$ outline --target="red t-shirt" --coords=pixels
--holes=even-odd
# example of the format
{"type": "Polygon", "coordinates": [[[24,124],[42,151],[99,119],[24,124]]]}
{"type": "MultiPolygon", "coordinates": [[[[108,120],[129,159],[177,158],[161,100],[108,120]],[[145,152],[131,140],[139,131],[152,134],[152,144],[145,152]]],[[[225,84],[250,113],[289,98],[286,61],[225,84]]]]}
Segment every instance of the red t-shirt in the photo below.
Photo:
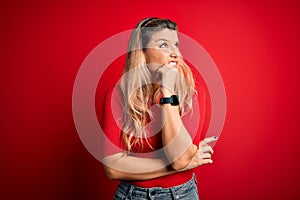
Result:
{"type": "MultiPolygon", "coordinates": [[[[104,101],[102,116],[101,126],[106,136],[110,142],[104,142],[103,147],[103,155],[106,156],[112,155],[120,152],[126,149],[121,137],[122,117],[122,99],[118,87],[112,87],[105,96],[104,101]]],[[[198,87],[198,95],[193,97],[193,109],[183,116],[182,117],[182,121],[185,127],[190,134],[194,144],[198,146],[205,122],[205,117],[207,105],[207,96],[203,87],[198,87]]],[[[143,149],[138,145],[134,145],[131,150],[135,153],[146,153],[155,151],[163,148],[161,136],[161,128],[158,129],[160,120],[159,104],[153,104],[151,108],[155,116],[153,122],[147,124],[147,131],[150,136],[148,140],[153,149],[149,146],[145,140],[143,140],[143,149]],[[156,124],[153,126],[150,124],[156,124]]],[[[191,179],[194,170],[188,170],[149,180],[137,181],[129,181],[131,184],[142,187],[171,187],[182,184],[191,179]]]]}

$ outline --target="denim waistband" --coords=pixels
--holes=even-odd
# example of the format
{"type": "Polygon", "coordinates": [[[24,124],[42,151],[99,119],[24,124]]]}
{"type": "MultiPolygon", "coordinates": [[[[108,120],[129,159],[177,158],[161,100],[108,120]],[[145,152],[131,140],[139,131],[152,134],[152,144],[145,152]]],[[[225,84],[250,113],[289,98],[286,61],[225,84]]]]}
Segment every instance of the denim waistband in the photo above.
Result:
{"type": "Polygon", "coordinates": [[[125,181],[121,180],[119,186],[118,186],[121,190],[126,191],[127,194],[131,195],[131,193],[136,192],[143,196],[147,196],[151,197],[152,196],[161,194],[165,194],[169,193],[174,199],[177,199],[178,198],[178,194],[187,193],[196,188],[192,186],[196,184],[195,174],[193,174],[193,176],[190,180],[185,183],[172,187],[165,188],[161,187],[156,187],[146,188],[133,185],[125,181]]]}

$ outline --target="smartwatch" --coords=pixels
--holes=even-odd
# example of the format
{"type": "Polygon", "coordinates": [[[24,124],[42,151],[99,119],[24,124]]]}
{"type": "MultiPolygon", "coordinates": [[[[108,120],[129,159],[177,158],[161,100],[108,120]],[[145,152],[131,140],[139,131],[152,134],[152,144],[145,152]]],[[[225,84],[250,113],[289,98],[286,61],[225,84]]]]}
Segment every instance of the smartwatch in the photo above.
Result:
{"type": "Polygon", "coordinates": [[[164,97],[160,99],[160,104],[170,104],[174,106],[180,105],[179,104],[178,96],[177,95],[173,95],[170,97],[164,97]]]}

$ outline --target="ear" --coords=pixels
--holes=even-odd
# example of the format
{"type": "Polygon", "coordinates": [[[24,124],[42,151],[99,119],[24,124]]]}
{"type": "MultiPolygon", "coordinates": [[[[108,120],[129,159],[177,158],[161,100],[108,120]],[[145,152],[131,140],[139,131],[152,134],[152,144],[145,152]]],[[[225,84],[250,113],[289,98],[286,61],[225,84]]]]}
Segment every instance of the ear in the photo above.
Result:
{"type": "Polygon", "coordinates": [[[147,63],[147,49],[146,48],[144,49],[139,50],[141,51],[141,55],[142,63],[147,63]]]}

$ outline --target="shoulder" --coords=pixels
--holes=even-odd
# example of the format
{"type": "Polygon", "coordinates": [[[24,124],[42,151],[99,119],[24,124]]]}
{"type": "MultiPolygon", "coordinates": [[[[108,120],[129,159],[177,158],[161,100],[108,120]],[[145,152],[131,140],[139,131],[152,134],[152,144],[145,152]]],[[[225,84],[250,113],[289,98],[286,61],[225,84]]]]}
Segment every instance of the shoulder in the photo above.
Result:
{"type": "Polygon", "coordinates": [[[108,124],[109,129],[111,128],[111,124],[115,122],[118,122],[122,115],[122,106],[121,95],[120,90],[118,86],[110,86],[107,90],[104,97],[103,107],[102,114],[102,121],[104,125],[107,124],[108,124]]]}
{"type": "Polygon", "coordinates": [[[101,114],[106,116],[104,117],[112,116],[115,118],[120,118],[122,114],[122,109],[124,105],[122,104],[124,104],[122,100],[122,95],[120,87],[117,85],[113,85],[115,86],[110,86],[107,90],[104,97],[103,108],[104,113],[101,114]]]}
{"type": "Polygon", "coordinates": [[[121,102],[122,97],[122,93],[119,85],[113,85],[109,87],[105,93],[105,101],[111,100],[112,101],[117,101],[121,102]]]}

